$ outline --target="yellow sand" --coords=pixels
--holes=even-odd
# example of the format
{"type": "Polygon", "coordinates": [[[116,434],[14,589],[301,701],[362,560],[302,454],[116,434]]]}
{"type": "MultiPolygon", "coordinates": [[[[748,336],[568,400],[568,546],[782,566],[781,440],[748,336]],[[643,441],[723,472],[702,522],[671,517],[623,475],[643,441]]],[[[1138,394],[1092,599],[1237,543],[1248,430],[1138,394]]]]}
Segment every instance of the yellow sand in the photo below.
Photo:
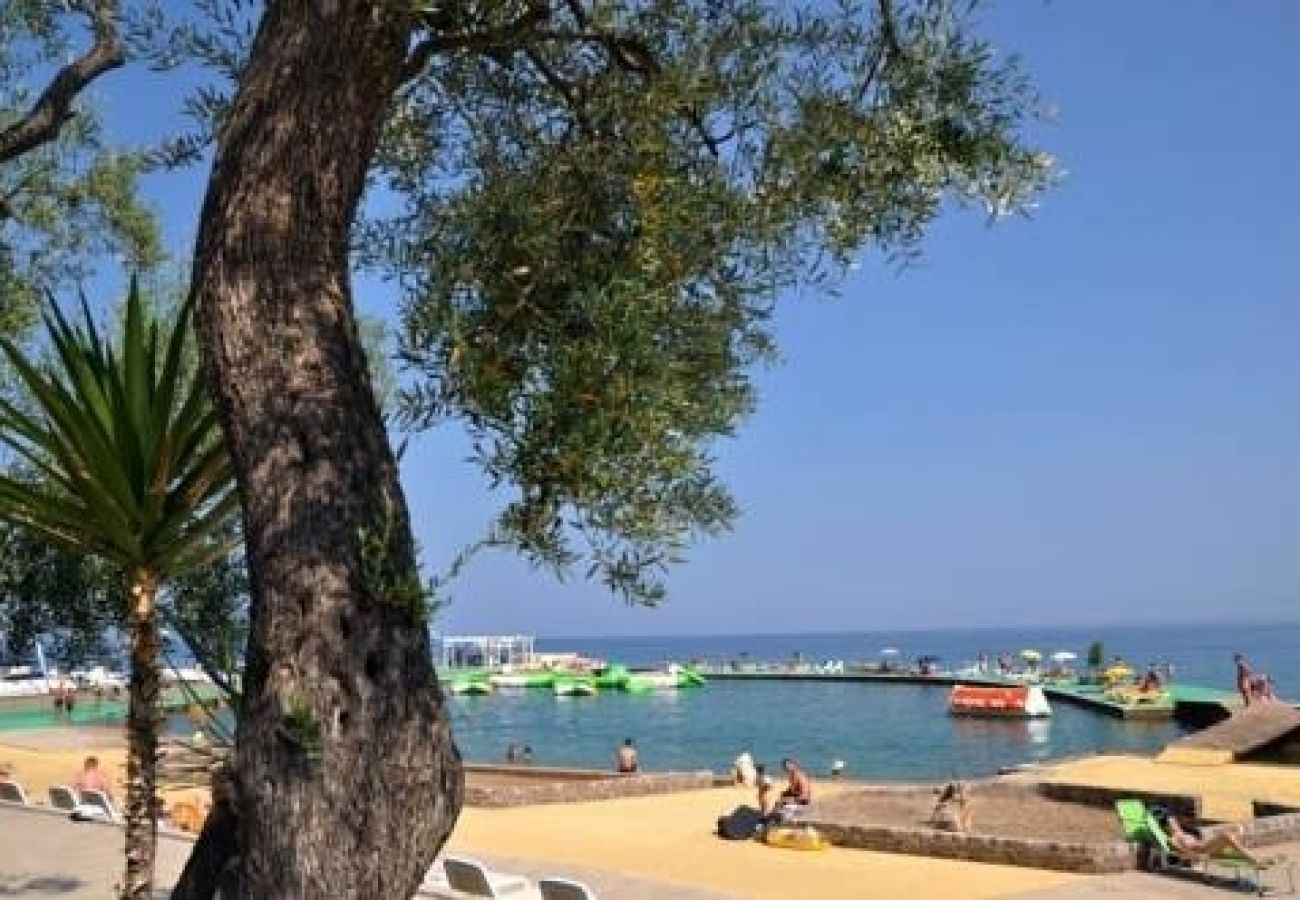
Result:
{"type": "MultiPolygon", "coordinates": [[[[8,769],[12,778],[24,786],[32,802],[47,803],[49,785],[70,785],[82,769],[86,756],[95,756],[99,761],[99,767],[111,780],[114,796],[120,802],[125,794],[125,750],[119,746],[91,746],[74,750],[37,750],[0,744],[0,768],[8,769]]],[[[160,791],[170,804],[199,799],[204,792],[191,790],[160,791]]]]}
{"type": "MultiPolygon", "coordinates": [[[[466,808],[451,840],[451,851],[469,855],[481,853],[594,868],[755,898],[790,898],[844,896],[847,886],[870,886],[876,896],[920,896],[937,899],[990,897],[1051,888],[1086,877],[1046,871],[853,850],[806,852],[770,848],[755,842],[724,842],[712,835],[715,819],[738,804],[754,802],[750,791],[734,787],[611,801],[501,809],[466,808]]],[[[1220,766],[1186,765],[1125,756],[1102,756],[1064,763],[1034,772],[1032,778],[1102,786],[1196,794],[1204,798],[1206,814],[1218,818],[1247,818],[1251,800],[1265,798],[1300,805],[1300,768],[1241,763],[1220,766]]],[[[14,776],[40,799],[50,784],[67,783],[76,775],[87,752],[94,752],[121,788],[124,755],[120,748],[66,751],[31,750],[0,745],[0,765],[11,765],[14,776]]]]}
{"type": "MultiPolygon", "coordinates": [[[[725,842],[712,834],[716,818],[740,804],[754,802],[751,789],[725,788],[620,800],[504,809],[466,808],[451,840],[450,851],[469,855],[481,853],[594,868],[755,898],[798,898],[843,896],[847,886],[870,886],[877,896],[922,896],[936,900],[991,897],[1052,887],[1080,877],[1030,869],[838,849],[814,852],[775,849],[753,842],[725,842]]],[[[10,764],[14,775],[36,798],[44,798],[48,785],[69,783],[80,768],[87,751],[37,751],[0,745],[0,765],[10,764]]],[[[125,756],[119,747],[93,750],[121,790],[125,756]]]]}
{"type": "Polygon", "coordinates": [[[451,852],[500,854],[603,869],[753,898],[795,898],[854,896],[949,898],[984,898],[1055,887],[1086,877],[1048,871],[843,849],[809,852],[771,848],[756,842],[722,842],[712,832],[717,817],[742,803],[753,803],[752,792],[731,788],[599,802],[503,809],[466,809],[451,840],[451,852]]]}
{"type": "Polygon", "coordinates": [[[1251,801],[1265,799],[1300,805],[1300,766],[1238,763],[1210,766],[1197,762],[1191,764],[1126,756],[1099,756],[1059,764],[1033,773],[1033,779],[1197,795],[1203,798],[1203,814],[1212,818],[1241,820],[1252,816],[1251,801]]]}

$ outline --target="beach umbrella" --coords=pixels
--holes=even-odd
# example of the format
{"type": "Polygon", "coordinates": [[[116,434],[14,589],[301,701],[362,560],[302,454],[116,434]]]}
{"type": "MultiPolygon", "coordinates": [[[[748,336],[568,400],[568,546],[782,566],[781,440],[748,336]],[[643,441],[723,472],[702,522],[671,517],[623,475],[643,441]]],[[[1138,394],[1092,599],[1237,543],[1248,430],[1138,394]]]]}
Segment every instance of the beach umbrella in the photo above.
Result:
{"type": "Polygon", "coordinates": [[[1041,660],[1042,656],[1041,652],[1031,649],[1025,649],[1027,650],[1022,650],[1020,654],[1022,658],[1032,661],[1036,661],[1041,660]]]}
{"type": "Polygon", "coordinates": [[[1059,651],[1052,654],[1051,659],[1057,662],[1065,662],[1072,661],[1077,659],[1077,654],[1070,651],[1059,651]]]}

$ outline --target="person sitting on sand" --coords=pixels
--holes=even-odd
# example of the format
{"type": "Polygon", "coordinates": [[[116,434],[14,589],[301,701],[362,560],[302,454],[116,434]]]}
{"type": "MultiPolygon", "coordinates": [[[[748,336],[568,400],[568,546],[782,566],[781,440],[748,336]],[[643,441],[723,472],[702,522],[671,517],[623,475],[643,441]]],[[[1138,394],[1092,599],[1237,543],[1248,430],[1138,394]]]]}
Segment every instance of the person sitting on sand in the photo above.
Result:
{"type": "Polygon", "coordinates": [[[961,833],[969,833],[972,826],[972,805],[969,790],[964,782],[950,782],[942,789],[930,818],[930,825],[937,829],[961,833]]]}
{"type": "Polygon", "coordinates": [[[1196,834],[1190,826],[1184,826],[1177,816],[1166,811],[1157,812],[1157,820],[1169,835],[1171,845],[1182,853],[1193,856],[1211,856],[1227,853],[1258,866],[1267,865],[1268,861],[1253,854],[1240,842],[1244,832],[1240,825],[1230,825],[1222,827],[1207,835],[1196,834]]]}
{"type": "Polygon", "coordinates": [[[96,790],[102,792],[107,798],[112,799],[112,793],[109,779],[99,767],[99,762],[96,756],[90,756],[85,759],[82,770],[74,777],[72,786],[78,790],[96,790]]]}
{"type": "Polygon", "coordinates": [[[787,777],[787,785],[780,795],[781,804],[793,804],[805,806],[811,803],[812,795],[812,787],[811,780],[795,759],[787,758],[782,761],[782,765],[787,777]]]}
{"type": "Polygon", "coordinates": [[[733,781],[734,785],[751,787],[756,785],[756,767],[752,756],[749,751],[745,749],[736,759],[733,763],[733,781]]]}
{"type": "Polygon", "coordinates": [[[632,738],[626,738],[616,753],[616,771],[623,774],[637,773],[639,767],[639,756],[632,738]]]}

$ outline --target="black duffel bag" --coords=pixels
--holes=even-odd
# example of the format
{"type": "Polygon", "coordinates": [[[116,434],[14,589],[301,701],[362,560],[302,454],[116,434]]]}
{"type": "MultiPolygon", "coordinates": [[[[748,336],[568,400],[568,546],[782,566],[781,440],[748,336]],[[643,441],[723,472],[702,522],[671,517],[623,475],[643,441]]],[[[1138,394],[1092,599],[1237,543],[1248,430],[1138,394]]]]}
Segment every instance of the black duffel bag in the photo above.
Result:
{"type": "Polygon", "coordinates": [[[729,840],[747,840],[752,839],[764,822],[765,818],[761,811],[753,807],[747,806],[739,806],[728,815],[720,817],[717,821],[717,832],[719,837],[729,840]]]}

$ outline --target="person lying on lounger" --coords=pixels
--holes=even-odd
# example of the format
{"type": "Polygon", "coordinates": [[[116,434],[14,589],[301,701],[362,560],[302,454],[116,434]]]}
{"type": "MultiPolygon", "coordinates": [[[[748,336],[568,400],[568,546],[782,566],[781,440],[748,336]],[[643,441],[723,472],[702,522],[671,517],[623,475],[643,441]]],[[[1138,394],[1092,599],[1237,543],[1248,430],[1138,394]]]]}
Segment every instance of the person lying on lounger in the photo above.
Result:
{"type": "Polygon", "coordinates": [[[1266,866],[1269,861],[1253,854],[1239,841],[1244,831],[1239,825],[1226,826],[1207,835],[1202,835],[1183,825],[1175,814],[1165,813],[1156,817],[1169,836],[1171,845],[1180,852],[1187,855],[1198,856],[1232,855],[1259,866],[1266,866]]]}

